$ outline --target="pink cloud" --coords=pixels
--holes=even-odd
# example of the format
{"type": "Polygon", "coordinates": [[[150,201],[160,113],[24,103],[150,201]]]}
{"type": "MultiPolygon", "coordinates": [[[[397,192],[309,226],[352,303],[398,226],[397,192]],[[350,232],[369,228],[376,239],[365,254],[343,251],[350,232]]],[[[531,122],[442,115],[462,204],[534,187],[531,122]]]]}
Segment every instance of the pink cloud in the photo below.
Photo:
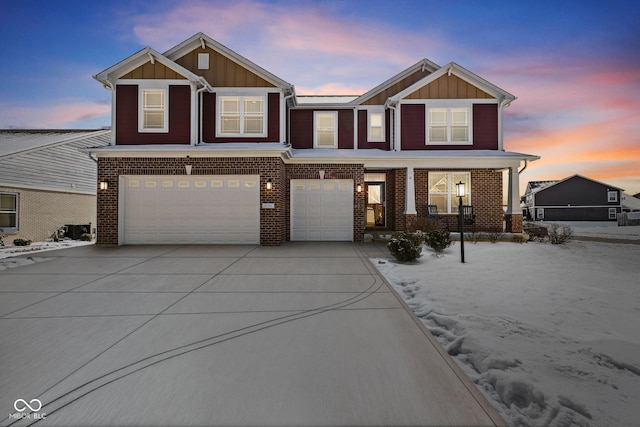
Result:
{"type": "Polygon", "coordinates": [[[80,122],[85,122],[103,117],[105,125],[110,123],[110,117],[111,109],[110,104],[105,104],[74,102],[67,104],[62,104],[46,106],[28,107],[13,107],[6,104],[0,106],[2,121],[0,125],[5,128],[41,128],[45,129],[52,128],[72,128],[80,122]]]}

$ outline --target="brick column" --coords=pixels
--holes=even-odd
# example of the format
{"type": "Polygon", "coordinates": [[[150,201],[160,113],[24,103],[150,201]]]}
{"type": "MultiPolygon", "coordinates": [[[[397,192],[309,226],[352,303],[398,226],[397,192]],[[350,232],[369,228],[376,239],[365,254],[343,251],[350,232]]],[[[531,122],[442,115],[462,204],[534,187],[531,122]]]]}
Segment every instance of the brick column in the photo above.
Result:
{"type": "Polygon", "coordinates": [[[515,233],[523,233],[523,219],[522,215],[518,214],[505,214],[505,224],[506,232],[515,233]]]}

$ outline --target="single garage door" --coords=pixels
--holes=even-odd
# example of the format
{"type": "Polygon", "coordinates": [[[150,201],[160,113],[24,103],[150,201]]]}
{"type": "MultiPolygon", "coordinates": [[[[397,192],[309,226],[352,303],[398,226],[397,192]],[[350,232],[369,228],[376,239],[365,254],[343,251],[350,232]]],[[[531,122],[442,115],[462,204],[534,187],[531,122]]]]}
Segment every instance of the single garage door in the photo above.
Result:
{"type": "Polygon", "coordinates": [[[259,176],[122,176],[120,199],[120,244],[218,244],[223,243],[255,244],[260,242],[259,176]]]}
{"type": "Polygon", "coordinates": [[[291,180],[291,241],[353,241],[353,180],[291,180]]]}

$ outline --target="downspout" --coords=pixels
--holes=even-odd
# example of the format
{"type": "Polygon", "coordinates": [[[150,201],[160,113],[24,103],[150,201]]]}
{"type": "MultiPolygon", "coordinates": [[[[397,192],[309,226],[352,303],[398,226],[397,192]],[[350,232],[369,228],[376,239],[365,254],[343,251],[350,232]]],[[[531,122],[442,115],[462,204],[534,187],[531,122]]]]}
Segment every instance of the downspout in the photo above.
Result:
{"type": "Polygon", "coordinates": [[[213,89],[208,83],[202,76],[198,76],[199,78],[199,83],[202,84],[202,87],[196,90],[195,93],[196,102],[198,102],[197,108],[198,110],[199,123],[198,126],[198,134],[196,139],[198,144],[202,143],[202,120],[203,116],[202,101],[202,93],[206,90],[212,93],[213,89]]]}
{"type": "Polygon", "coordinates": [[[287,107],[287,101],[295,96],[295,91],[292,87],[291,89],[291,93],[290,94],[283,97],[283,105],[285,108],[287,112],[287,121],[285,130],[286,144],[284,145],[288,145],[291,146],[290,139],[290,126],[291,122],[290,115],[291,109],[287,107]]]}
{"type": "Polygon", "coordinates": [[[524,162],[525,162],[524,167],[520,170],[518,171],[518,175],[519,175],[527,169],[528,165],[528,160],[525,159],[524,162]]]}
{"type": "Polygon", "coordinates": [[[389,98],[385,103],[385,108],[388,108],[393,111],[390,122],[390,126],[391,150],[394,151],[398,151],[397,143],[397,139],[395,136],[396,133],[395,130],[397,118],[397,106],[392,103],[389,98]]]}

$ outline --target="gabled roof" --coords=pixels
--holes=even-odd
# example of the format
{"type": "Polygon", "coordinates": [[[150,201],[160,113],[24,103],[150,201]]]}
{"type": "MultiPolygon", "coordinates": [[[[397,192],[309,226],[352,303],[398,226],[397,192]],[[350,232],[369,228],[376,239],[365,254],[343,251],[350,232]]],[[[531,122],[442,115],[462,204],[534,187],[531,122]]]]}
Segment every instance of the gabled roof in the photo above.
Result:
{"type": "Polygon", "coordinates": [[[94,146],[108,145],[110,140],[110,130],[0,130],[0,157],[4,157],[24,152],[38,150],[52,146],[74,142],[83,139],[90,139],[94,142],[94,146]]]}
{"type": "Polygon", "coordinates": [[[442,67],[395,95],[389,98],[390,103],[395,103],[446,74],[452,74],[467,82],[472,85],[477,87],[494,97],[500,102],[505,102],[505,106],[512,102],[516,97],[482,78],[454,62],[450,63],[442,67]]]}
{"type": "Polygon", "coordinates": [[[561,184],[574,178],[578,178],[590,181],[607,187],[612,190],[618,190],[622,192],[624,190],[618,187],[612,186],[606,183],[589,178],[578,174],[573,175],[568,177],[561,180],[556,181],[539,189],[538,191],[546,190],[547,189],[561,184]]]}
{"type": "Polygon", "coordinates": [[[246,68],[253,72],[262,78],[280,88],[293,90],[293,85],[269,72],[251,61],[201,32],[200,32],[165,52],[164,56],[171,61],[175,61],[199,46],[206,46],[246,68]]]}
{"type": "Polygon", "coordinates": [[[364,94],[355,99],[352,103],[357,105],[365,102],[376,95],[398,83],[412,74],[421,69],[423,71],[428,71],[432,73],[439,69],[439,65],[425,58],[415,64],[402,71],[364,94]]]}
{"type": "Polygon", "coordinates": [[[202,86],[210,88],[207,82],[202,77],[198,76],[185,68],[164,56],[150,47],[146,47],[109,68],[92,77],[108,87],[117,79],[128,72],[132,71],[150,61],[153,62],[157,61],[161,64],[181,75],[190,81],[198,83],[202,86]]]}
{"type": "Polygon", "coordinates": [[[539,191],[544,188],[550,185],[558,182],[558,180],[545,180],[541,181],[530,181],[527,185],[526,193],[533,193],[539,191]]]}

